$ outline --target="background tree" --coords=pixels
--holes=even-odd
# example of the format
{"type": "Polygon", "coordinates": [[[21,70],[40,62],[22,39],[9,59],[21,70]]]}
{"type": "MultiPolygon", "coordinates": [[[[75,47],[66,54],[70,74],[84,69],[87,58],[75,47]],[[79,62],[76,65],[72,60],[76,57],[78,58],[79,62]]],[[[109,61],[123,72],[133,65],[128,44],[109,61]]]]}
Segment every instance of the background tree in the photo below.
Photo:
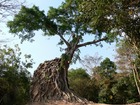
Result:
{"type": "Polygon", "coordinates": [[[98,72],[100,72],[102,76],[110,78],[113,78],[113,76],[116,72],[116,68],[117,70],[115,63],[108,58],[105,58],[107,59],[103,59],[105,60],[101,62],[100,65],[100,71],[98,72]]]}
{"type": "Polygon", "coordinates": [[[97,54],[99,53],[95,53],[95,54],[96,55],[92,56],[87,55],[83,57],[85,58],[81,59],[80,58],[80,62],[83,66],[85,68],[89,71],[87,72],[90,72],[91,76],[92,75],[96,74],[96,70],[93,70],[93,68],[96,68],[100,63],[102,59],[102,57],[97,54]]]}
{"type": "Polygon", "coordinates": [[[123,75],[120,73],[118,73],[115,77],[115,81],[116,81],[113,85],[112,89],[111,87],[112,94],[113,92],[112,103],[117,104],[124,104],[139,102],[139,95],[137,91],[137,89],[135,85],[135,82],[133,78],[133,74],[131,73],[128,75],[123,75]]]}
{"type": "Polygon", "coordinates": [[[118,65],[119,69],[120,71],[121,69],[121,71],[126,73],[126,75],[130,75],[128,74],[133,73],[134,78],[136,87],[137,87],[138,92],[140,95],[140,83],[139,74],[140,76],[139,71],[140,71],[139,68],[139,61],[140,63],[139,59],[139,55],[133,46],[129,41],[130,40],[124,39],[118,44],[117,50],[116,48],[117,53],[116,58],[117,61],[116,61],[118,65]]]}
{"type": "Polygon", "coordinates": [[[82,97],[83,97],[91,101],[93,101],[99,103],[119,104],[125,104],[137,102],[139,101],[139,97],[133,76],[132,72],[128,72],[127,74],[122,72],[116,72],[116,64],[108,58],[107,58],[100,62],[100,64],[93,69],[93,70],[97,69],[96,74],[93,74],[92,76],[88,74],[87,73],[84,69],[81,68],[77,69],[73,69],[69,70],[69,75],[68,75],[70,86],[70,90],[71,88],[74,92],[75,93],[82,97]]]}
{"type": "MultiPolygon", "coordinates": [[[[88,69],[94,73],[91,74],[91,78],[89,82],[87,83],[90,84],[90,85],[86,91],[86,94],[87,92],[89,96],[87,99],[91,100],[95,102],[103,103],[122,104],[136,102],[138,101],[138,95],[136,87],[134,84],[135,83],[133,79],[131,70],[129,69],[128,68],[129,72],[127,70],[127,74],[123,72],[125,72],[125,70],[117,72],[118,68],[119,70],[123,70],[119,68],[122,68],[122,65],[126,65],[127,68],[128,66],[128,58],[130,57],[126,57],[126,59],[123,58],[126,56],[122,56],[121,55],[122,59],[120,59],[120,65],[116,65],[115,62],[111,61],[109,58],[105,58],[102,62],[100,57],[96,55],[94,56],[85,56],[83,60],[82,59],[82,64],[88,69]],[[91,92],[88,93],[88,91],[89,91],[91,92]],[[92,91],[89,90],[91,89],[92,91]],[[94,91],[95,90],[97,91],[94,91]],[[91,94],[93,95],[90,95],[91,94]]],[[[79,93],[83,93],[80,90],[83,90],[78,87],[79,86],[82,88],[80,85],[81,81],[76,84],[75,82],[75,86],[77,89],[74,88],[75,91],[80,91],[79,93]]],[[[134,50],[128,50],[130,49],[130,45],[126,50],[126,47],[122,47],[122,45],[118,46],[119,47],[128,53],[134,50]]],[[[86,88],[87,84],[85,83],[84,83],[86,88]]],[[[74,84],[71,84],[72,87],[74,84]]],[[[129,53],[132,54],[134,53],[129,53]]],[[[72,82],[73,83],[74,79],[72,82]]],[[[76,76],[75,77],[76,79],[76,76]]],[[[82,83],[83,85],[83,82],[82,83]]]]}
{"type": "Polygon", "coordinates": [[[113,86],[113,85],[115,82],[115,77],[114,79],[116,72],[116,67],[115,63],[108,58],[105,58],[100,64],[97,68],[96,66],[96,71],[99,77],[95,79],[98,81],[100,90],[99,93],[99,102],[106,103],[112,103],[113,101],[113,95],[112,91],[110,91],[113,86]]]}
{"type": "Polygon", "coordinates": [[[15,0],[0,0],[0,22],[4,21],[6,17],[7,18],[9,16],[13,16],[16,12],[17,14],[17,12],[20,8],[21,6],[24,2],[24,0],[23,1],[15,0]]]}
{"type": "MultiPolygon", "coordinates": [[[[0,30],[0,34],[2,34],[3,30],[2,27],[5,26],[5,25],[9,18],[7,17],[12,17],[13,16],[20,10],[21,6],[21,5],[26,4],[24,2],[26,1],[23,0],[0,0],[0,22],[1,26],[0,30]]],[[[0,39],[0,43],[4,43],[9,42],[9,39],[0,39]]]]}
{"type": "MultiPolygon", "coordinates": [[[[98,101],[96,102],[102,103],[119,104],[133,103],[139,101],[139,99],[137,89],[135,85],[133,84],[135,84],[132,73],[130,71],[128,76],[128,74],[126,75],[125,73],[125,75],[121,72],[117,72],[117,67],[115,63],[116,62],[111,61],[109,58],[105,58],[97,67],[93,68],[94,71],[96,71],[96,76],[95,73],[92,77],[91,81],[93,81],[95,85],[99,88],[97,89],[98,91],[96,97],[98,97],[97,99],[98,101]]],[[[95,88],[94,86],[93,89],[95,88]]]]}
{"type": "MultiPolygon", "coordinates": [[[[14,33],[20,37],[22,41],[27,40],[28,40],[32,41],[32,37],[35,35],[34,32],[36,30],[41,30],[43,31],[45,35],[52,36],[58,36],[60,37],[60,41],[59,43],[60,45],[65,44],[67,48],[64,48],[64,52],[61,57],[61,61],[60,66],[58,72],[58,74],[54,74],[54,75],[58,75],[59,79],[60,80],[56,80],[56,78],[53,82],[57,81],[59,88],[56,92],[49,93],[52,97],[56,95],[62,96],[63,93],[70,94],[70,97],[71,97],[71,93],[68,87],[67,74],[68,76],[68,69],[71,62],[77,60],[78,57],[79,59],[80,48],[84,46],[90,45],[92,44],[101,45],[100,41],[104,41],[108,38],[101,33],[103,32],[97,31],[99,32],[92,31],[92,29],[88,26],[90,25],[84,24],[84,22],[79,22],[78,17],[82,13],[78,11],[79,5],[80,2],[81,4],[81,0],[66,0],[57,8],[50,7],[50,10],[49,10],[47,15],[44,14],[44,11],[40,11],[38,7],[34,6],[32,8],[28,8],[24,6],[21,9],[18,14],[14,17],[13,21],[9,21],[8,24],[11,33],[14,33]],[[84,36],[88,36],[86,35],[92,35],[93,39],[89,41],[84,40],[84,36]],[[64,82],[59,82],[62,81],[64,82]],[[56,94],[59,93],[61,94],[56,94]]],[[[51,85],[50,88],[48,86],[48,90],[51,89],[51,85]]],[[[74,99],[72,98],[70,98],[70,99],[74,99]]]]}
{"type": "MultiPolygon", "coordinates": [[[[136,1],[128,0],[112,0],[114,1],[102,0],[94,1],[90,0],[86,0],[82,2],[79,9],[82,13],[80,14],[82,14],[79,19],[79,21],[84,21],[86,25],[87,24],[92,27],[92,29],[96,31],[97,28],[99,32],[103,32],[107,34],[110,38],[114,39],[114,37],[119,35],[125,38],[126,37],[133,49],[134,52],[135,50],[135,54],[138,55],[140,54],[140,30],[139,32],[140,26],[140,4],[140,0],[134,0],[136,1]]],[[[137,78],[138,79],[134,81],[139,81],[138,76],[138,69],[136,66],[135,62],[131,63],[131,65],[135,68],[133,71],[136,78],[135,79],[137,78]]],[[[129,50],[131,50],[130,47],[129,50]]],[[[139,57],[136,58],[139,59],[139,57]]],[[[138,85],[137,87],[139,87],[138,85]]],[[[138,90],[139,92],[139,89],[138,90]]]]}
{"type": "Polygon", "coordinates": [[[3,105],[19,105],[24,105],[28,102],[30,97],[29,96],[30,79],[31,75],[30,74],[27,70],[27,69],[32,67],[33,61],[32,63],[32,59],[27,59],[31,57],[30,55],[26,55],[26,58],[25,63],[23,60],[22,62],[20,57],[21,53],[20,50],[17,45],[16,48],[16,50],[13,49],[5,46],[4,48],[0,49],[0,85],[0,104],[3,105]]]}
{"type": "Polygon", "coordinates": [[[139,32],[140,26],[140,10],[140,0],[134,0],[136,1],[128,0],[129,1],[123,0],[112,0],[114,1],[102,0],[94,1],[90,0],[86,0],[82,2],[80,8],[78,9],[82,12],[80,17],[79,20],[83,21],[93,28],[93,30],[99,29],[97,31],[104,32],[109,36],[113,38],[116,36],[120,35],[122,36],[126,36],[130,39],[129,40],[135,49],[139,54],[140,42],[139,44],[140,36],[139,38],[140,30],[139,32]]]}
{"type": "Polygon", "coordinates": [[[69,77],[70,79],[68,80],[74,80],[76,78],[82,78],[89,79],[90,77],[88,73],[83,69],[81,68],[77,68],[79,69],[70,69],[69,72],[69,77]],[[78,74],[79,74],[79,75],[78,76],[78,74]]]}
{"type": "Polygon", "coordinates": [[[81,97],[85,98],[91,101],[98,102],[98,92],[99,88],[97,84],[96,85],[96,81],[92,80],[91,79],[90,75],[83,69],[81,68],[77,68],[79,69],[70,69],[68,73],[69,82],[70,86],[70,90],[71,88],[74,92],[75,93],[81,97]]]}

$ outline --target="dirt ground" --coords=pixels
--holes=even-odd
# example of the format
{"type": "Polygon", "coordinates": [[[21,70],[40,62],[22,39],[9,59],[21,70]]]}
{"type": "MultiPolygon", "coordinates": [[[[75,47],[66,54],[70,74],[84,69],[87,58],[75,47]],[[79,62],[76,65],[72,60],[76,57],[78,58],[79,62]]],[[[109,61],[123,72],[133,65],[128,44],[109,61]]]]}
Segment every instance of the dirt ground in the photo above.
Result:
{"type": "Polygon", "coordinates": [[[140,102],[136,103],[128,104],[107,104],[95,103],[91,102],[87,103],[72,103],[61,101],[49,101],[51,102],[43,103],[31,103],[26,105],[140,105],[140,102]]]}

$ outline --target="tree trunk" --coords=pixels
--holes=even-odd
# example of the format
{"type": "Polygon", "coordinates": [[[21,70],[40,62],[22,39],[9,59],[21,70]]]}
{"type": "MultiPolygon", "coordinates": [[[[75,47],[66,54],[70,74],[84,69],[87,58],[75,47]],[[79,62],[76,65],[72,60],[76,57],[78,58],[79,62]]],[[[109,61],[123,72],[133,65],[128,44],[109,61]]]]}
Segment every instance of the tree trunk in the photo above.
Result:
{"type": "MultiPolygon", "coordinates": [[[[84,102],[86,101],[81,98],[80,98],[73,93],[69,88],[68,85],[67,74],[67,70],[64,70],[69,68],[65,68],[61,67],[61,59],[57,58],[56,59],[49,61],[45,61],[42,65],[41,63],[35,72],[33,77],[31,86],[30,93],[31,102],[46,102],[50,100],[63,100],[71,102],[84,102]]],[[[65,67],[68,67],[70,65],[65,65],[65,67]]]]}
{"type": "Polygon", "coordinates": [[[139,82],[139,78],[136,66],[135,65],[134,63],[133,68],[133,74],[135,82],[139,96],[140,98],[140,91],[139,82]]]}

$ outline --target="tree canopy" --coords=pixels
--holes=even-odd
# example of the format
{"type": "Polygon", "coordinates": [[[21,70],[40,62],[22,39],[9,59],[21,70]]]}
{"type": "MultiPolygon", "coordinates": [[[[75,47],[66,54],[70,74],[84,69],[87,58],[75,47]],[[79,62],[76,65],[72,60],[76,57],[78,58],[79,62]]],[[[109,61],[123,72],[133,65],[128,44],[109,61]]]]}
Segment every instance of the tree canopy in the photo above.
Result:
{"type": "Polygon", "coordinates": [[[32,6],[34,7],[30,8],[23,6],[17,15],[15,15],[14,20],[8,22],[8,27],[10,28],[10,32],[13,33],[18,34],[21,39],[24,40],[32,38],[34,35],[34,33],[32,33],[36,30],[40,30],[41,29],[44,33],[46,35],[51,35],[49,36],[56,35],[60,36],[60,40],[61,39],[59,44],[65,44],[68,46],[70,46],[70,42],[74,40],[73,39],[72,37],[79,36],[80,44],[76,47],[81,47],[87,45],[94,44],[103,40],[106,40],[106,37],[102,37],[102,34],[91,30],[91,28],[87,25],[82,22],[79,21],[78,18],[80,14],[79,10],[78,12],[79,3],[82,1],[78,0],[66,0],[66,1],[62,3],[62,5],[57,8],[50,7],[50,10],[49,10],[47,15],[44,14],[44,11],[38,10],[40,9],[36,6],[32,6]],[[90,42],[82,43],[84,39],[83,38],[84,35],[88,35],[91,34],[93,35],[93,39],[90,42]]]}
{"type": "Polygon", "coordinates": [[[137,47],[139,48],[139,43],[140,35],[139,37],[140,21],[140,0],[134,0],[136,1],[129,0],[125,1],[127,0],[97,0],[99,1],[93,0],[86,0],[82,2],[80,6],[80,11],[82,12],[82,16],[80,17],[81,21],[83,21],[91,26],[94,30],[98,29],[100,32],[104,32],[108,34],[109,36],[113,37],[119,35],[124,36],[124,35],[130,38],[131,43],[132,43],[137,47]]]}

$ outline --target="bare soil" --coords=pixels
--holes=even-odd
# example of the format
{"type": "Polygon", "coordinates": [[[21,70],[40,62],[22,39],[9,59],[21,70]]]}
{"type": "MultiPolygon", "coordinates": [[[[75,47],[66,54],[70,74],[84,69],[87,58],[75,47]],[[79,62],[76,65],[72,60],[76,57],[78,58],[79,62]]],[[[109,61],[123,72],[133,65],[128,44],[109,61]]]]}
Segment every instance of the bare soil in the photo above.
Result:
{"type": "Polygon", "coordinates": [[[26,105],[140,105],[140,102],[129,104],[110,104],[96,103],[91,102],[85,103],[76,103],[74,102],[72,103],[64,101],[48,101],[50,102],[40,103],[36,102],[28,104],[26,105]]]}

